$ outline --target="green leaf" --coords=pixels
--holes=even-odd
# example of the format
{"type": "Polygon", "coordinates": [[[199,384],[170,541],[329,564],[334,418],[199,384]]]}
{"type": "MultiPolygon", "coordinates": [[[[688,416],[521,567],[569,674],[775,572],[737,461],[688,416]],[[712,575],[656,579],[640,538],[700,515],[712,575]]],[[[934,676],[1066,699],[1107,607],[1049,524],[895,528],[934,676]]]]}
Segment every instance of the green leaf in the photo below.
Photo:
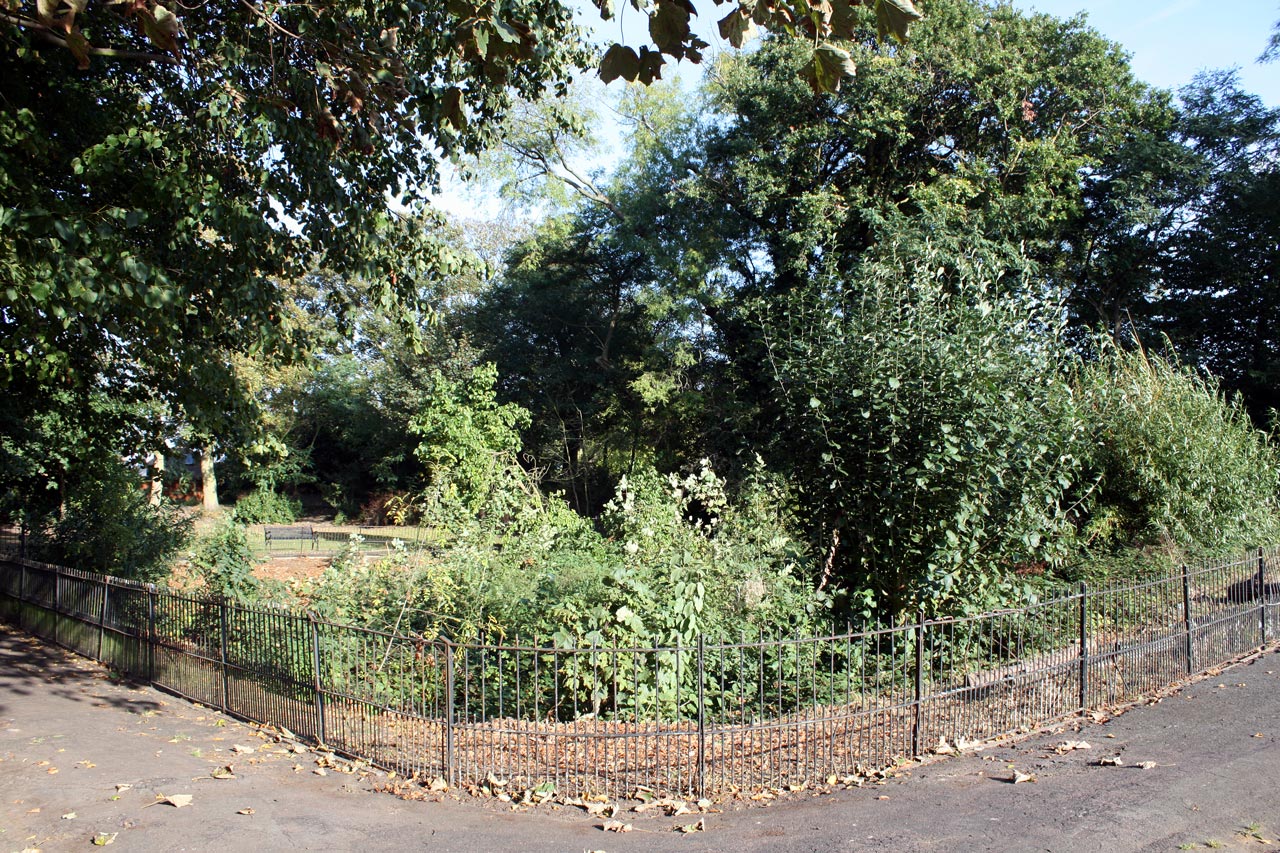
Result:
{"type": "Polygon", "coordinates": [[[922,19],[922,15],[910,0],[875,0],[875,8],[878,32],[881,39],[891,37],[902,44],[907,40],[910,24],[922,19]]]}
{"type": "Polygon", "coordinates": [[[606,52],[600,64],[599,76],[605,83],[609,83],[616,79],[621,78],[630,82],[635,81],[639,72],[640,59],[632,48],[619,44],[614,44],[606,52]]]}
{"type": "Polygon", "coordinates": [[[756,35],[756,28],[754,23],[751,19],[749,10],[740,5],[718,22],[719,35],[736,48],[742,48],[745,43],[756,35]]]}
{"type": "Polygon", "coordinates": [[[690,13],[688,9],[669,0],[659,0],[656,10],[649,15],[649,31],[651,39],[660,52],[677,57],[683,56],[685,52],[685,43],[691,36],[690,21],[690,13]]]}
{"type": "Polygon", "coordinates": [[[831,44],[822,44],[814,50],[811,62],[804,67],[803,75],[815,93],[834,93],[838,91],[843,80],[855,74],[856,66],[848,52],[831,44]]]}

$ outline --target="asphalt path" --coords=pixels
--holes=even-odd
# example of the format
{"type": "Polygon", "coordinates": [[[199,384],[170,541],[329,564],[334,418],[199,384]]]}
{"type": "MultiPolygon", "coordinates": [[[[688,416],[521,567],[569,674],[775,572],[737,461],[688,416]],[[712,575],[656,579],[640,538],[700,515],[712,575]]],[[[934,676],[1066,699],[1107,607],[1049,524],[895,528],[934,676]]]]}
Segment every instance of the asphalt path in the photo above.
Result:
{"type": "Polygon", "coordinates": [[[907,764],[879,784],[784,794],[768,805],[734,803],[676,816],[620,810],[616,817],[629,832],[604,831],[605,819],[573,806],[548,804],[521,809],[504,802],[424,789],[294,743],[270,729],[245,724],[154,689],[117,680],[104,668],[0,624],[0,851],[88,850],[106,841],[116,851],[428,850],[433,851],[734,851],[1094,851],[1280,848],[1280,656],[1273,649],[1209,675],[1171,695],[1101,720],[1086,718],[960,754],[907,764]],[[377,790],[397,787],[414,800],[377,790]]]}

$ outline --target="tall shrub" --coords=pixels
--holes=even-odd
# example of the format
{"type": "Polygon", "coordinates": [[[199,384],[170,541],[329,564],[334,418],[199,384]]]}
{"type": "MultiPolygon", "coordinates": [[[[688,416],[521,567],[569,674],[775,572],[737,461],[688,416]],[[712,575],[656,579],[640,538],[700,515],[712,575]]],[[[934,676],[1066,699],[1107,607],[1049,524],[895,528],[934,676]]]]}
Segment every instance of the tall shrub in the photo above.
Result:
{"type": "Polygon", "coordinates": [[[1255,429],[1239,400],[1224,398],[1217,381],[1177,362],[1140,350],[1126,351],[1104,344],[1101,357],[1083,371],[1080,390],[1091,438],[1087,449],[1088,479],[1097,483],[1088,498],[1087,542],[1096,547],[1159,545],[1218,551],[1272,541],[1280,534],[1280,453],[1269,437],[1255,429]]]}
{"type": "Polygon", "coordinates": [[[813,538],[824,547],[830,580],[874,597],[877,607],[893,612],[924,605],[940,609],[980,610],[1021,596],[1014,572],[1023,566],[1062,559],[1069,525],[1061,503],[1079,468],[1077,446],[1084,430],[1075,408],[1056,306],[1009,295],[1010,285],[977,258],[952,258],[926,246],[908,260],[870,262],[847,280],[812,286],[760,312],[759,332],[767,344],[771,402],[777,415],[769,462],[790,474],[803,490],[813,538]]]}

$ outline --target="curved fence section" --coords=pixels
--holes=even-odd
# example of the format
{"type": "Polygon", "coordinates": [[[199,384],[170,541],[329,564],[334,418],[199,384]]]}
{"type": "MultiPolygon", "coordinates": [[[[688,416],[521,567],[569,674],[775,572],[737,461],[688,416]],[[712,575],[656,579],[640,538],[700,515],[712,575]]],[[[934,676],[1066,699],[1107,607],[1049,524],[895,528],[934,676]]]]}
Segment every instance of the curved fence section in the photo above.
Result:
{"type": "Polygon", "coordinates": [[[1272,548],[1150,581],[1099,588],[1079,587],[1029,607],[952,619],[916,619],[895,627],[853,627],[828,637],[701,637],[691,645],[659,648],[561,647],[510,640],[458,642],[330,623],[303,612],[239,604],[11,557],[0,557],[0,618],[165,690],[249,720],[274,725],[389,769],[466,788],[501,780],[512,790],[620,797],[643,791],[705,797],[842,779],[932,751],[1024,730],[1092,708],[1133,701],[1275,639],[1280,580],[1275,573],[1280,550],[1272,548]]]}

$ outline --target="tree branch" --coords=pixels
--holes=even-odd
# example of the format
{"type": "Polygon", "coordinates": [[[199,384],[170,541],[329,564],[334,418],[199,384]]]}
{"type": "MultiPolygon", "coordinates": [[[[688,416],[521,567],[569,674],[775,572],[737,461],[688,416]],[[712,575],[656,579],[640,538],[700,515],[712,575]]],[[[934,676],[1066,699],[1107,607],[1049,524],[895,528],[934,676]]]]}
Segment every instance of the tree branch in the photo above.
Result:
{"type": "MultiPolygon", "coordinates": [[[[89,46],[84,51],[89,55],[112,59],[151,62],[178,66],[178,60],[172,56],[142,52],[89,46]]],[[[0,20],[16,27],[32,30],[34,35],[50,45],[69,50],[67,40],[53,31],[47,26],[37,21],[5,13],[0,13],[0,20]]]]}

